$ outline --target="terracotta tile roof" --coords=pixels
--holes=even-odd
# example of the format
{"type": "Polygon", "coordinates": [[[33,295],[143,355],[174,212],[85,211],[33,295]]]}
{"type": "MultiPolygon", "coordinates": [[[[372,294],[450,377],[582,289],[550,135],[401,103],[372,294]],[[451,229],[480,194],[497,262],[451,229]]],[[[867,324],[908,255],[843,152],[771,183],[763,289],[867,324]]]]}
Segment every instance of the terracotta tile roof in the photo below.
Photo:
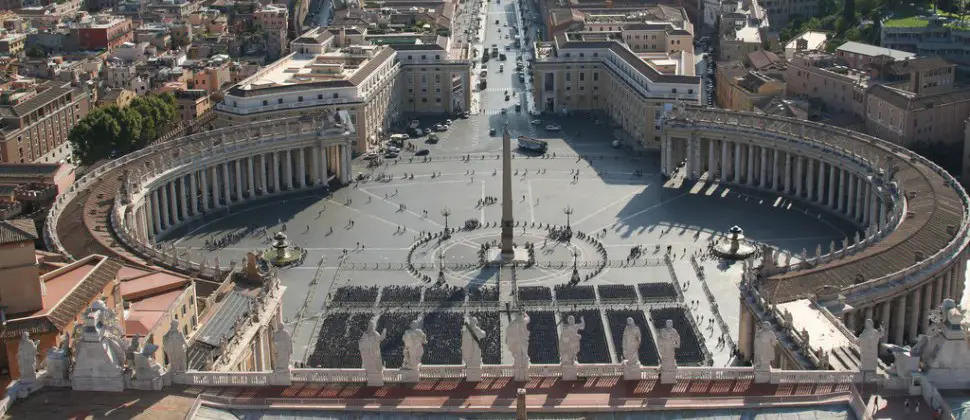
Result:
{"type": "Polygon", "coordinates": [[[34,221],[30,219],[15,219],[11,220],[0,221],[0,244],[6,244],[18,242],[34,241],[39,238],[34,221]]]}
{"type": "Polygon", "coordinates": [[[49,312],[48,317],[54,325],[59,330],[71,323],[91,302],[101,294],[107,284],[115,280],[122,265],[119,261],[105,257],[97,256],[103,259],[92,272],[87,275],[76,288],[49,312]]]}

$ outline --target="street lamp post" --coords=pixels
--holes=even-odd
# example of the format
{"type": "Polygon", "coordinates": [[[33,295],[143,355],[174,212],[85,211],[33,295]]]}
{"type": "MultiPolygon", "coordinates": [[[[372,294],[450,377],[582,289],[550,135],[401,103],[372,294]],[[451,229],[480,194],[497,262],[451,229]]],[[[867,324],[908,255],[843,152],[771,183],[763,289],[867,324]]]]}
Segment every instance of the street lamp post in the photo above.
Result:
{"type": "Polygon", "coordinates": [[[448,217],[452,214],[451,210],[447,207],[446,207],[441,210],[441,215],[444,217],[445,221],[444,234],[446,238],[450,236],[450,232],[448,224],[448,217]]]}
{"type": "Polygon", "coordinates": [[[566,215],[566,219],[567,225],[566,224],[567,229],[571,229],[570,218],[571,215],[573,214],[574,210],[572,207],[567,205],[568,206],[563,209],[563,213],[566,215]]]}

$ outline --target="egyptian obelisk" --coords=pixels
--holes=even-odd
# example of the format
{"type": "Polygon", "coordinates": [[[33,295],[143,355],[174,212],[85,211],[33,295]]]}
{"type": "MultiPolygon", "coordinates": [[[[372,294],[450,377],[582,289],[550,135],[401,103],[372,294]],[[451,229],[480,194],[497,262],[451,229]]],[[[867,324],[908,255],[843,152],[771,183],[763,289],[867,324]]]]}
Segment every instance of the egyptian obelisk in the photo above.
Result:
{"type": "Polygon", "coordinates": [[[501,255],[502,259],[508,261],[514,259],[513,238],[513,230],[514,224],[512,206],[512,180],[511,157],[511,135],[506,124],[503,130],[502,161],[503,171],[502,190],[502,217],[501,221],[502,225],[501,238],[501,255]]]}

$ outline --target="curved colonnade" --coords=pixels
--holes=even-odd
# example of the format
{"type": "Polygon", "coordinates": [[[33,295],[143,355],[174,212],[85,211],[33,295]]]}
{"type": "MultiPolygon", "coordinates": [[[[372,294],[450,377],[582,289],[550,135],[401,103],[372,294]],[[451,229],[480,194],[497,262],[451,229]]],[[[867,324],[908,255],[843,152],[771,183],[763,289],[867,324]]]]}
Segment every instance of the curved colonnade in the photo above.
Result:
{"type": "MultiPolygon", "coordinates": [[[[84,190],[108,178],[118,177],[120,182],[108,215],[112,234],[127,248],[146,260],[178,270],[207,277],[216,277],[221,271],[218,263],[194,262],[179,258],[175,252],[157,248],[154,242],[183,225],[242,203],[321,187],[331,182],[347,183],[351,178],[351,146],[354,136],[346,127],[323,118],[295,117],[212,130],[149,146],[104,165],[81,178],[52,207],[44,235],[49,247],[65,255],[72,256],[59,239],[58,228],[65,207],[84,190]]],[[[109,248],[116,248],[117,244],[103,244],[109,248]]]]}
{"type": "MultiPolygon", "coordinates": [[[[681,165],[685,178],[756,190],[802,202],[857,224],[859,233],[838,243],[821,244],[814,250],[803,250],[797,261],[777,261],[777,255],[769,255],[760,274],[759,289],[772,305],[803,298],[813,299],[818,293],[835,289],[846,298],[841,312],[836,314],[853,333],[859,333],[866,319],[872,319],[886,331],[886,340],[901,345],[928,330],[928,314],[946,298],[961,299],[964,287],[970,201],[960,184],[942,168],[908,150],[864,134],[817,123],[786,118],[697,107],[676,108],[665,120],[661,168],[670,177],[681,165]]],[[[740,341],[753,336],[755,319],[742,313],[740,341]]]]}

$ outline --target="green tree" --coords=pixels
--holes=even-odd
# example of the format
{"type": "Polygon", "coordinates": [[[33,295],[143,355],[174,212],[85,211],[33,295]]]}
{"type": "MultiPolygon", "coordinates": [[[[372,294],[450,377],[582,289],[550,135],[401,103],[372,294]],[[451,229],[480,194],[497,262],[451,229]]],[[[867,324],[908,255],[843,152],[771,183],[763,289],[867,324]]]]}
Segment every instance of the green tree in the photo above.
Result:
{"type": "Polygon", "coordinates": [[[117,120],[102,109],[95,109],[84,118],[69,132],[69,139],[75,154],[82,164],[90,164],[111,155],[115,149],[115,139],[120,136],[121,128],[117,120]]]}
{"type": "Polygon", "coordinates": [[[143,147],[166,133],[178,121],[179,115],[174,96],[169,94],[138,97],[127,107],[123,109],[113,106],[94,110],[79,122],[69,134],[69,139],[81,164],[91,164],[101,159],[117,157],[143,147]]]}

